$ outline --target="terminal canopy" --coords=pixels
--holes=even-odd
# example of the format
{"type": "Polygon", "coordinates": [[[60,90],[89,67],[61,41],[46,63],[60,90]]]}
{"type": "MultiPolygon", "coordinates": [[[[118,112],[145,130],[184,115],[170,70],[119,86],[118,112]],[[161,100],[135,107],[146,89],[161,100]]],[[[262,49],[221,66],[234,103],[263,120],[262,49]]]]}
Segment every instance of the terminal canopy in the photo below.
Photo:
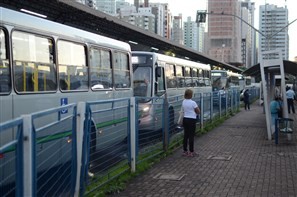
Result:
{"type": "MultiPolygon", "coordinates": [[[[297,62],[287,61],[289,60],[283,60],[285,74],[290,74],[294,76],[297,76],[297,62]]],[[[247,76],[260,77],[261,74],[260,69],[260,63],[257,64],[251,67],[244,71],[243,72],[242,74],[247,76]]]]}

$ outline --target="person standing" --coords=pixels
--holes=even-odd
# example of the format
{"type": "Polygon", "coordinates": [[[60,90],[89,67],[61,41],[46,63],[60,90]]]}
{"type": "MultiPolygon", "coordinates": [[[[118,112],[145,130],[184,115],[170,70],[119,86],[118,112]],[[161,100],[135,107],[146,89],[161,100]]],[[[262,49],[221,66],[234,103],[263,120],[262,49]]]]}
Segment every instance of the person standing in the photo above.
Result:
{"type": "Polygon", "coordinates": [[[271,101],[270,104],[271,121],[271,123],[272,135],[275,131],[275,122],[278,117],[279,111],[281,110],[281,106],[279,101],[279,97],[277,96],[275,96],[274,100],[271,101]]]}
{"type": "Polygon", "coordinates": [[[290,111],[292,108],[292,112],[295,114],[294,102],[295,94],[295,93],[291,88],[290,86],[286,92],[287,101],[288,107],[288,112],[290,115],[290,111]]]}
{"type": "Polygon", "coordinates": [[[183,146],[183,155],[191,157],[195,156],[194,155],[194,139],[196,128],[196,123],[197,115],[200,114],[200,110],[196,102],[192,100],[193,92],[191,89],[186,89],[184,95],[184,99],[182,103],[182,109],[184,113],[183,124],[184,131],[183,146]],[[189,148],[188,150],[188,146],[189,144],[189,148]]]}
{"type": "Polygon", "coordinates": [[[243,98],[245,106],[245,110],[250,110],[250,103],[249,98],[250,94],[249,93],[249,89],[247,89],[244,93],[244,100],[243,98]]]}

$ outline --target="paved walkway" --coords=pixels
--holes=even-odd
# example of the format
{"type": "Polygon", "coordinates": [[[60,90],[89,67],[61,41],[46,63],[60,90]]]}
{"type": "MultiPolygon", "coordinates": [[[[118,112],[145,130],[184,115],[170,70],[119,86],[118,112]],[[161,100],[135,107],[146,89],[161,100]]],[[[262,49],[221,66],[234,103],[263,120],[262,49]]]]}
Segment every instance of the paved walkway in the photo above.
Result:
{"type": "Polygon", "coordinates": [[[192,158],[182,156],[182,151],[178,150],[172,155],[164,159],[147,171],[132,180],[127,186],[126,190],[114,196],[149,197],[159,197],[168,196],[172,197],[209,196],[265,196],[270,197],[274,196],[281,197],[297,196],[297,144],[296,115],[294,115],[295,133],[292,140],[288,141],[285,135],[280,136],[279,144],[275,145],[274,140],[271,141],[267,140],[267,135],[265,119],[263,108],[256,103],[251,106],[251,111],[242,110],[236,116],[232,117],[219,126],[206,134],[195,139],[195,149],[200,155],[192,158]]]}

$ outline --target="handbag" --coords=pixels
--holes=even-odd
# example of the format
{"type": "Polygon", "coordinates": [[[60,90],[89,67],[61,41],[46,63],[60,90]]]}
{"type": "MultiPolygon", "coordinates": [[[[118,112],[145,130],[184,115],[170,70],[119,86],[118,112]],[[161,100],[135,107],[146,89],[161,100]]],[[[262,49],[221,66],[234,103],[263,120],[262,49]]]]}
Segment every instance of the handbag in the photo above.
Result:
{"type": "Polygon", "coordinates": [[[182,107],[179,113],[179,117],[177,123],[179,125],[183,125],[184,111],[183,113],[182,107]]]}
{"type": "Polygon", "coordinates": [[[179,114],[179,116],[177,124],[179,125],[183,125],[184,112],[180,111],[179,114]]]}

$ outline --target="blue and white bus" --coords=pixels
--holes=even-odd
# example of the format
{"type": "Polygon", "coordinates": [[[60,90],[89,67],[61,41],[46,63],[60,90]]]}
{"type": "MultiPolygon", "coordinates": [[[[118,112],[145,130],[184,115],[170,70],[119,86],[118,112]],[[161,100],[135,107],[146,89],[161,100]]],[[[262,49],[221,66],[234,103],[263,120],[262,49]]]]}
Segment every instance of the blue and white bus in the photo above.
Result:
{"type": "MultiPolygon", "coordinates": [[[[56,107],[62,105],[84,101],[90,101],[107,100],[123,98],[128,98],[133,97],[131,59],[131,49],[128,43],[123,42],[71,27],[53,22],[34,16],[0,7],[0,97],[0,123],[19,117],[24,114],[28,114],[56,107]]],[[[11,180],[5,175],[14,169],[10,159],[10,151],[0,152],[0,164],[1,168],[0,179],[0,188],[11,180]]],[[[16,133],[14,131],[4,134],[0,133],[0,146],[11,141],[15,138],[16,133]]],[[[67,162],[68,157],[58,156],[51,159],[60,164],[67,162]]],[[[70,148],[72,144],[61,138],[61,144],[65,142],[64,149],[70,148]]],[[[47,138],[41,141],[45,144],[39,146],[43,147],[50,143],[51,139],[47,138]]],[[[96,135],[100,135],[100,132],[92,132],[96,135]]],[[[95,143],[98,138],[93,136],[95,143]]],[[[117,114],[108,116],[114,118],[117,114]]],[[[46,137],[49,133],[39,137],[46,137]]]]}

